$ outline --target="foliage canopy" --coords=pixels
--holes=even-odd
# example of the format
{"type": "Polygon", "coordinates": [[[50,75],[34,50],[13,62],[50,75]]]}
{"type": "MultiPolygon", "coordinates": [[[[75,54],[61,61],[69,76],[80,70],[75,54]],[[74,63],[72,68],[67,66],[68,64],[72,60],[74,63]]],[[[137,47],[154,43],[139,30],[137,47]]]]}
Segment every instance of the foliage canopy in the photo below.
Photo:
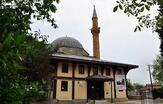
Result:
{"type": "Polygon", "coordinates": [[[128,79],[126,82],[126,86],[128,91],[130,91],[134,90],[134,87],[130,80],[128,79]]]}
{"type": "Polygon", "coordinates": [[[116,1],[117,3],[117,5],[113,8],[113,12],[115,12],[119,9],[123,11],[123,12],[129,16],[133,16],[137,18],[138,22],[138,24],[134,30],[135,32],[139,30],[140,32],[143,27],[150,28],[152,28],[153,31],[157,32],[160,38],[161,42],[160,48],[161,50],[161,54],[163,57],[163,0],[120,0],[116,1]],[[153,18],[151,18],[151,13],[147,13],[152,9],[150,8],[154,6],[157,5],[159,9],[158,10],[158,15],[154,15],[156,16],[153,18]]]}
{"type": "Polygon", "coordinates": [[[162,86],[163,84],[163,57],[159,56],[155,59],[157,60],[154,60],[153,65],[153,73],[152,74],[155,80],[158,81],[162,86]]]}
{"type": "Polygon", "coordinates": [[[29,80],[29,76],[21,74],[25,69],[33,68],[30,65],[29,67],[27,62],[31,63],[30,62],[31,58],[36,59],[34,56],[38,56],[39,58],[38,51],[45,50],[47,49],[46,40],[45,36],[40,36],[38,32],[33,33],[29,33],[31,21],[31,18],[34,18],[38,20],[46,20],[51,23],[52,26],[56,28],[57,26],[54,19],[51,15],[51,14],[56,12],[56,8],[55,4],[60,2],[58,1],[60,0],[0,0],[0,32],[1,30],[0,39],[0,100],[1,104],[21,104],[28,103],[31,99],[32,97],[37,96],[41,94],[44,95],[42,91],[42,89],[43,83],[39,83],[38,81],[32,82],[34,81],[29,80]],[[32,56],[30,58],[26,59],[27,56],[32,56]],[[32,36],[32,40],[31,38],[29,39],[30,36],[32,36]]]}

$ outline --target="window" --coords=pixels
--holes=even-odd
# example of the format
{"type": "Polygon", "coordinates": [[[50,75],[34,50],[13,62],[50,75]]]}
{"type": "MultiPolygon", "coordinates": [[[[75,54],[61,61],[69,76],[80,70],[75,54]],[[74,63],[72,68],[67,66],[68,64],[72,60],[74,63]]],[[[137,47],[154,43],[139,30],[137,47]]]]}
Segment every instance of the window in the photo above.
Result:
{"type": "Polygon", "coordinates": [[[79,74],[84,74],[84,67],[85,69],[84,65],[79,65],[79,74]]]}
{"type": "Polygon", "coordinates": [[[118,70],[118,75],[122,75],[122,69],[118,69],[117,72],[118,70]]]}
{"type": "Polygon", "coordinates": [[[97,75],[98,73],[98,68],[99,67],[95,66],[93,68],[93,75],[97,75]]]}
{"type": "Polygon", "coordinates": [[[68,91],[68,81],[62,81],[61,84],[61,91],[68,91]]]}
{"type": "Polygon", "coordinates": [[[68,64],[67,63],[63,63],[62,66],[62,72],[64,73],[68,73],[68,64]]]}
{"type": "Polygon", "coordinates": [[[110,70],[110,68],[106,68],[106,75],[109,76],[111,75],[110,70]]]}

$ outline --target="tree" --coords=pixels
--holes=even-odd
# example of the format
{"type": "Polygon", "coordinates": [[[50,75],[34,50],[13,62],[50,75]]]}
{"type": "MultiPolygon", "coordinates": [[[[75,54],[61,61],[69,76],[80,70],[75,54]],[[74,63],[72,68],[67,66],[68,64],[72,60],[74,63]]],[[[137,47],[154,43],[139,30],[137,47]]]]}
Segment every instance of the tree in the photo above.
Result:
{"type": "Polygon", "coordinates": [[[39,81],[41,82],[43,80],[47,80],[49,74],[49,70],[50,56],[51,51],[48,45],[48,44],[44,43],[46,42],[46,37],[42,36],[41,36],[39,32],[35,32],[35,37],[30,35],[31,36],[27,36],[28,40],[27,38],[28,46],[28,52],[24,53],[23,58],[21,62],[22,66],[23,64],[24,70],[21,70],[20,73],[24,76],[28,78],[28,80],[33,81],[31,82],[39,81]],[[44,41],[39,41],[39,39],[41,39],[44,41]]]}
{"type": "Polygon", "coordinates": [[[138,83],[134,83],[133,85],[135,90],[139,91],[143,88],[145,87],[143,85],[138,83]]]}
{"type": "Polygon", "coordinates": [[[153,70],[152,74],[155,80],[158,81],[162,86],[163,84],[163,57],[159,56],[158,55],[155,61],[154,59],[153,66],[153,70]]]}
{"type": "Polygon", "coordinates": [[[126,86],[128,91],[130,91],[134,90],[134,87],[130,80],[128,79],[126,82],[126,86]]]}
{"type": "Polygon", "coordinates": [[[137,83],[130,83],[132,82],[128,79],[126,83],[127,89],[128,91],[132,91],[135,90],[139,91],[143,88],[145,87],[141,84],[137,83]]]}
{"type": "Polygon", "coordinates": [[[114,13],[115,12],[119,9],[124,11],[124,14],[125,12],[128,16],[132,16],[131,15],[136,17],[138,21],[138,25],[136,27],[134,31],[136,32],[137,30],[141,31],[141,28],[145,27],[148,28],[152,28],[153,31],[157,32],[160,38],[161,42],[160,48],[161,50],[161,56],[163,56],[163,0],[118,0],[117,3],[117,4],[113,9],[114,13]],[[158,12],[159,12],[158,15],[157,15],[153,18],[151,18],[151,14],[146,12],[149,11],[150,11],[151,7],[155,5],[157,5],[159,7],[158,12]]]}
{"type": "MultiPolygon", "coordinates": [[[[46,20],[51,23],[52,26],[56,28],[55,20],[51,16],[51,14],[56,12],[56,8],[55,3],[59,3],[59,0],[0,0],[0,33],[1,31],[0,38],[0,103],[3,104],[28,104],[31,99],[31,98],[39,95],[42,94],[42,87],[41,89],[42,84],[37,81],[33,82],[31,80],[30,81],[28,76],[25,76],[20,73],[21,72],[29,68],[29,67],[23,64],[26,59],[25,57],[29,55],[36,56],[37,56],[41,55],[41,53],[38,55],[38,51],[40,51],[46,49],[47,47],[46,39],[39,36],[38,33],[30,33],[30,30],[31,18],[33,18],[37,20],[46,20]],[[32,42],[34,42],[32,45],[29,41],[28,43],[29,37],[29,36],[33,36],[32,42]]],[[[33,56],[33,60],[39,57],[34,58],[33,56]]]]}

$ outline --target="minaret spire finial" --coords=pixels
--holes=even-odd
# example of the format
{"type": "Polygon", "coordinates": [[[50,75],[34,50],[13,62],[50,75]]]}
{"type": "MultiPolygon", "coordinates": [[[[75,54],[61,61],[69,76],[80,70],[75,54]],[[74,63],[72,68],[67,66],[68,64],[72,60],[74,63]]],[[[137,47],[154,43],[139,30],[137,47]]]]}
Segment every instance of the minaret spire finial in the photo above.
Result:
{"type": "Polygon", "coordinates": [[[97,15],[95,5],[93,5],[94,7],[93,13],[93,17],[97,17],[97,15]]]}

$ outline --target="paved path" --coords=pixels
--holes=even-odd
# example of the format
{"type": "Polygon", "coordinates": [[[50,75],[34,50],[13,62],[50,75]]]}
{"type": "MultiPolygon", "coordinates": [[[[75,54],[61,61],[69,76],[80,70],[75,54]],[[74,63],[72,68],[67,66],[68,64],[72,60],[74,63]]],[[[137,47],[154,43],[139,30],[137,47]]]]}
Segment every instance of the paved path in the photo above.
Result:
{"type": "Polygon", "coordinates": [[[154,101],[150,99],[146,99],[144,100],[129,101],[123,102],[112,103],[115,104],[163,104],[163,101],[159,101],[159,100],[154,101]]]}
{"type": "MultiPolygon", "coordinates": [[[[163,104],[163,99],[158,99],[153,101],[152,99],[148,99],[144,100],[132,100],[121,102],[111,103],[105,100],[100,100],[96,101],[95,104],[159,104],[163,104]]],[[[62,103],[64,102],[59,103],[51,101],[49,102],[50,101],[47,101],[43,102],[36,102],[31,104],[85,104],[83,101],[83,103],[79,102],[78,103],[76,102],[77,103],[71,102],[66,102],[62,103]]],[[[94,103],[95,102],[90,101],[92,102],[86,103],[87,104],[94,104],[94,103]]]]}
{"type": "Polygon", "coordinates": [[[143,100],[134,100],[130,101],[132,100],[123,102],[110,103],[105,101],[100,101],[102,102],[99,101],[94,104],[163,104],[163,100],[156,100],[154,101],[150,99],[147,99],[143,100]]]}

